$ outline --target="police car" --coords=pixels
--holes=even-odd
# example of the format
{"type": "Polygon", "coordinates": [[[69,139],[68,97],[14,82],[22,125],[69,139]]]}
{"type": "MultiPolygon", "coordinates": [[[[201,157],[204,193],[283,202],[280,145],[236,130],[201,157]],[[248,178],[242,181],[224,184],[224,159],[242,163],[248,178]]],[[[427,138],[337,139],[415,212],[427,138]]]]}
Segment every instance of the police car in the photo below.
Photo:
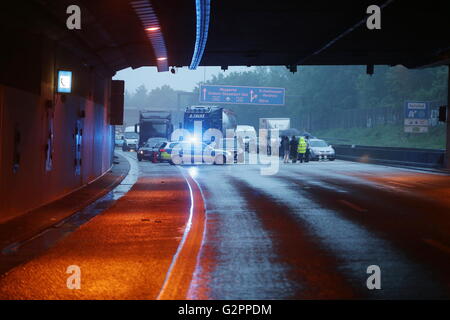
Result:
{"type": "Polygon", "coordinates": [[[226,150],[216,148],[203,142],[173,141],[162,144],[159,151],[159,160],[162,162],[168,162],[171,164],[198,164],[202,163],[219,164],[225,164],[228,162],[233,162],[234,158],[234,154],[226,150]]]}

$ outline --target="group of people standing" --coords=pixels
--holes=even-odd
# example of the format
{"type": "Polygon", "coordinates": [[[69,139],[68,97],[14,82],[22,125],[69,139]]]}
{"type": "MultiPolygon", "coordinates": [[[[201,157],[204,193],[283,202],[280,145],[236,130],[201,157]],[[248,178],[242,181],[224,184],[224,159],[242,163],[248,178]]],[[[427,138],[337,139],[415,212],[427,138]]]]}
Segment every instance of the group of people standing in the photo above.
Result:
{"type": "Polygon", "coordinates": [[[289,136],[281,136],[281,150],[280,154],[283,158],[283,163],[288,163],[291,161],[296,164],[297,160],[301,163],[304,162],[309,162],[309,147],[307,139],[301,135],[298,139],[295,135],[289,140],[289,136]]]}

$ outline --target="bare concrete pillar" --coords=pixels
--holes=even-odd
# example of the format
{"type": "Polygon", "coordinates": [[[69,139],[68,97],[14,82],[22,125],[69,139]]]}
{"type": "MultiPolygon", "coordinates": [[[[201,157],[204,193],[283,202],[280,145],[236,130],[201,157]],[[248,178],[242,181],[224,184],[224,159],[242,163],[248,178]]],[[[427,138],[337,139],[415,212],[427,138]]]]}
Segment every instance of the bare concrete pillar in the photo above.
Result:
{"type": "Polygon", "coordinates": [[[448,85],[447,83],[448,89],[447,110],[446,132],[446,147],[445,164],[445,168],[450,169],[450,64],[448,67],[448,85]]]}

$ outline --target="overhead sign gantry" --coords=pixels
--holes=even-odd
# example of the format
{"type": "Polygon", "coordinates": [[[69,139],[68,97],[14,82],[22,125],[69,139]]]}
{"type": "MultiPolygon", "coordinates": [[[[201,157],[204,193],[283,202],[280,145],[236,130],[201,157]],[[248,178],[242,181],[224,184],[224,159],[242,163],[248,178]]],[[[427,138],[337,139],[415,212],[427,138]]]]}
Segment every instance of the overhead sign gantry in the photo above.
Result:
{"type": "Polygon", "coordinates": [[[220,85],[200,85],[200,94],[199,101],[202,103],[239,104],[266,105],[279,105],[281,106],[285,104],[285,88],[261,87],[233,86],[220,85]]]}

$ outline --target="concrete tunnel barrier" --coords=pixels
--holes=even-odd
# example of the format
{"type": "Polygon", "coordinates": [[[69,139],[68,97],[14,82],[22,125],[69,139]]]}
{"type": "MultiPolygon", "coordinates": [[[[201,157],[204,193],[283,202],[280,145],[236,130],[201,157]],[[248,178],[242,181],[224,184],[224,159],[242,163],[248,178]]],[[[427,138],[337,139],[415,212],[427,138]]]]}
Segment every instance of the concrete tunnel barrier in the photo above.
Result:
{"type": "Polygon", "coordinates": [[[444,160],[445,150],[435,149],[423,149],[405,148],[383,147],[342,145],[334,145],[336,152],[336,157],[339,159],[371,163],[389,164],[421,167],[428,168],[442,168],[444,165],[444,160]]]}

